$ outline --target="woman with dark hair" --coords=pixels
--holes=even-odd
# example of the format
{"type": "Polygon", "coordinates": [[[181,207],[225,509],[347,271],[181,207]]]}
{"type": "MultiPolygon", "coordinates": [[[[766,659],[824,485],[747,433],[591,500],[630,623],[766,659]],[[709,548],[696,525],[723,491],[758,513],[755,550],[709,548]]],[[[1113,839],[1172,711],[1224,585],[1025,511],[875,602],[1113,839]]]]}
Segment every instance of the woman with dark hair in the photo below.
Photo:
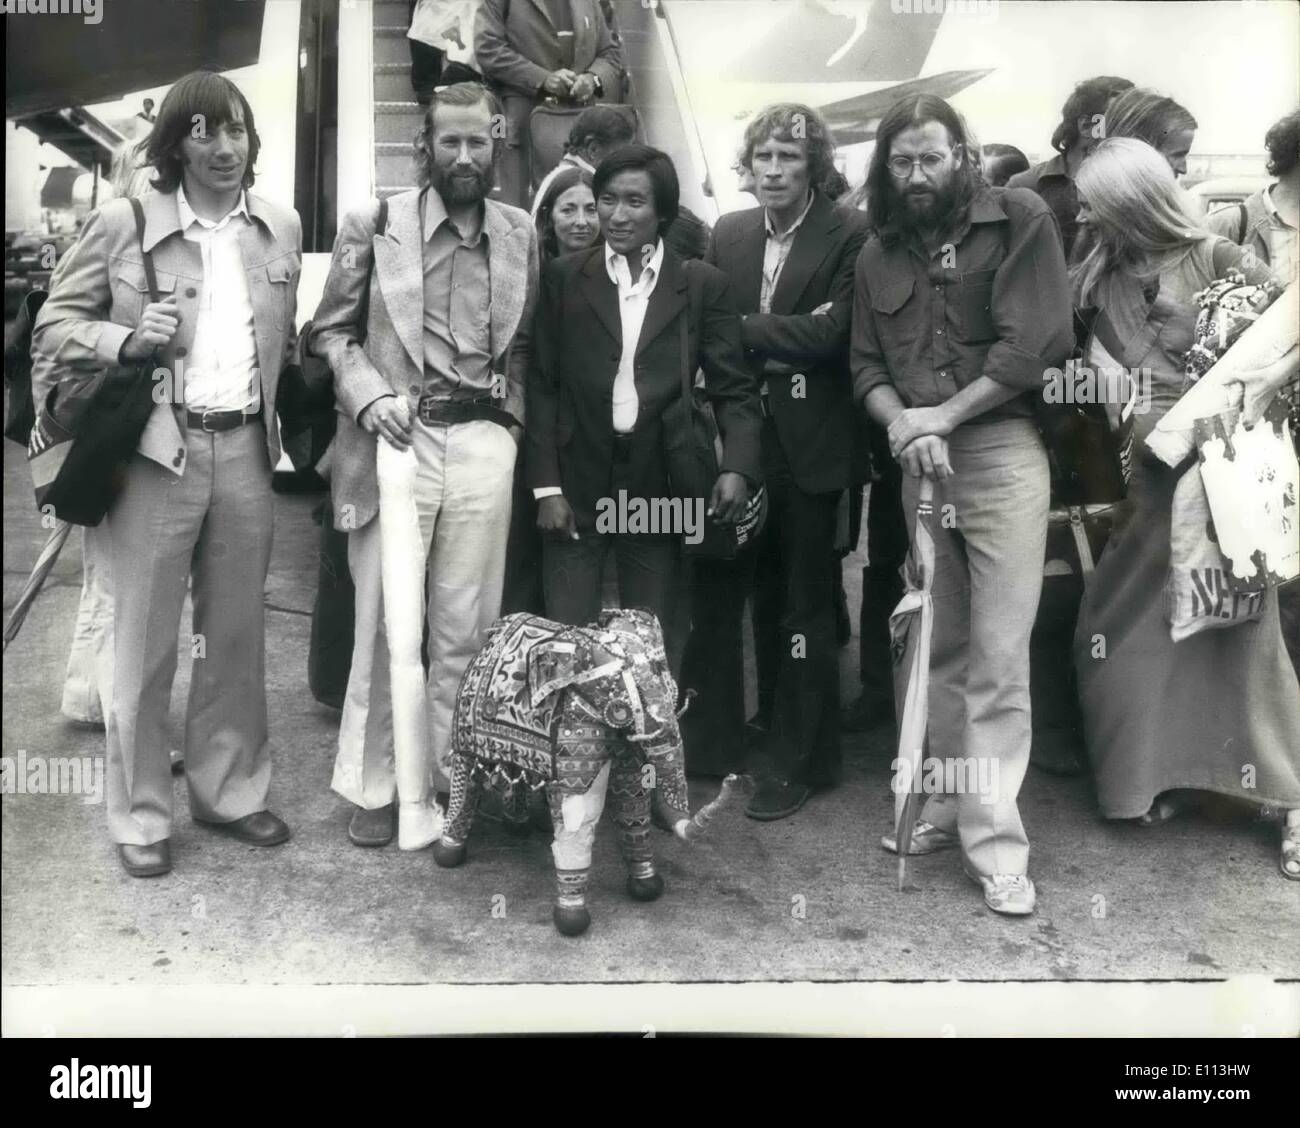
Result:
{"type": "MultiPolygon", "coordinates": [[[[534,220],[538,236],[541,263],[587,249],[599,241],[600,233],[590,173],[576,167],[561,166],[548,181],[548,185],[539,198],[534,220]]],[[[543,615],[545,608],[542,585],[540,536],[537,526],[537,503],[527,486],[524,459],[520,458],[516,463],[511,521],[506,560],[506,575],[502,603],[502,615],[522,611],[543,615]]]]}
{"type": "Polygon", "coordinates": [[[587,249],[598,240],[600,233],[591,174],[577,168],[565,168],[553,178],[538,204],[535,219],[542,261],[587,249]]]}
{"type": "Polygon", "coordinates": [[[1174,100],[1150,90],[1135,87],[1117,96],[1105,111],[1105,136],[1109,138],[1135,138],[1145,142],[1165,157],[1176,178],[1187,172],[1186,160],[1199,124],[1189,111],[1174,100]]]}
{"type": "MultiPolygon", "coordinates": [[[[1184,362],[1199,310],[1194,295],[1235,267],[1253,284],[1269,280],[1267,268],[1247,261],[1238,247],[1199,228],[1164,156],[1135,138],[1111,138],[1100,144],[1081,168],[1077,180],[1081,208],[1079,220],[1092,234],[1090,254],[1072,272],[1078,306],[1098,309],[1084,363],[1096,373],[1119,375],[1132,390],[1125,403],[1107,404],[1113,422],[1132,429],[1127,511],[1112,537],[1083,596],[1074,645],[1085,734],[1103,816],[1155,825],[1172,818],[1207,791],[1289,811],[1283,832],[1282,869],[1286,877],[1300,880],[1300,759],[1294,737],[1300,730],[1300,691],[1282,645],[1275,588],[1266,592],[1262,619],[1196,633],[1174,643],[1163,597],[1171,559],[1171,507],[1175,486],[1187,466],[1170,469],[1147,450],[1143,441],[1185,389],[1184,362]]],[[[1281,387],[1300,355],[1294,350],[1271,369],[1249,376],[1263,387],[1281,387]]]]}

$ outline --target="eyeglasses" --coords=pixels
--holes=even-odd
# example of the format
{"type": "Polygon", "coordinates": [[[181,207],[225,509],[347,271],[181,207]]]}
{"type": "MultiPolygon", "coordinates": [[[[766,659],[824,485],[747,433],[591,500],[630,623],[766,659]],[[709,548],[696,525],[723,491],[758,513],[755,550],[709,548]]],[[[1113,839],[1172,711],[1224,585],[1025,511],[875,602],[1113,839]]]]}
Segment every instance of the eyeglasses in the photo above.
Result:
{"type": "Polygon", "coordinates": [[[917,159],[901,156],[896,156],[889,159],[887,166],[891,175],[898,179],[905,179],[911,176],[914,168],[919,164],[926,177],[932,176],[941,170],[947,162],[949,154],[934,152],[929,152],[917,159]]]}

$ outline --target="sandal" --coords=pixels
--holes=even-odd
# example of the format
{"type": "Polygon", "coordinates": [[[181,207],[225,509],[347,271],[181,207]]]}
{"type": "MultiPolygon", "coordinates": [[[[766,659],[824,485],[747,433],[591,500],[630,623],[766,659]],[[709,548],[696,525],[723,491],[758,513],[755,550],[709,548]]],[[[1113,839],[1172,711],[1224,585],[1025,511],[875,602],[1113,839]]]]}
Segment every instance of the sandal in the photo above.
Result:
{"type": "Polygon", "coordinates": [[[1300,822],[1288,825],[1284,822],[1281,847],[1280,868],[1284,876],[1291,880],[1300,880],[1300,822]]]}

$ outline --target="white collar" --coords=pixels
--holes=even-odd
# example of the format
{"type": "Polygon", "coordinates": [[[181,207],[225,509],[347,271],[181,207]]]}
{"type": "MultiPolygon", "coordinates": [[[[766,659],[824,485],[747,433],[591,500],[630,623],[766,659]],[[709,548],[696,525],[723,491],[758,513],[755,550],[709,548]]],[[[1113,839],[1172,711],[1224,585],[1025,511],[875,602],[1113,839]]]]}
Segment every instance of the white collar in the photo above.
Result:
{"type": "Polygon", "coordinates": [[[1264,209],[1273,224],[1286,229],[1291,229],[1289,224],[1281,217],[1272,198],[1272,189],[1275,183],[1264,189],[1262,193],[1262,201],[1264,209]]]}
{"type": "Polygon", "coordinates": [[[812,206],[816,197],[815,191],[810,188],[808,202],[798,218],[784,234],[778,236],[773,225],[769,208],[764,208],[764,219],[766,231],[769,236],[783,241],[791,237],[798,229],[804,221],[812,206]]]}
{"type": "Polygon", "coordinates": [[[194,222],[209,230],[217,230],[225,226],[234,216],[242,213],[246,219],[249,218],[246,191],[241,189],[236,205],[219,221],[208,220],[196,214],[188,202],[182,186],[178,186],[177,195],[178,216],[183,231],[187,231],[194,222]]]}
{"type": "Polygon", "coordinates": [[[644,288],[652,283],[661,271],[664,254],[664,245],[661,238],[657,240],[655,250],[649,261],[643,267],[641,276],[634,285],[631,280],[630,269],[624,256],[615,251],[608,243],[604,244],[604,259],[609,278],[617,285],[621,285],[621,278],[629,286],[644,288]]]}

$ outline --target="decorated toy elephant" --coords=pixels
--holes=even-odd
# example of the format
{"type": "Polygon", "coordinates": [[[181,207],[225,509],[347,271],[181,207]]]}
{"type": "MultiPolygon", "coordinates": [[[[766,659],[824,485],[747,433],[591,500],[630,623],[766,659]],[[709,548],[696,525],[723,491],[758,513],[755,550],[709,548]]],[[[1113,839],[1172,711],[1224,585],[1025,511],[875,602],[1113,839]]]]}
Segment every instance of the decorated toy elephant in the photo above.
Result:
{"type": "Polygon", "coordinates": [[[433,856],[440,867],[454,867],[463,863],[479,790],[486,785],[504,792],[507,808],[527,812],[528,794],[545,788],[555,833],[552,847],[558,884],[553,920],[562,935],[578,935],[589,926],[586,893],[593,841],[607,791],[613,796],[620,843],[628,874],[626,890],[635,900],[652,901],[663,893],[663,879],[655,871],[650,836],[651,821],[691,842],[739,782],[728,776],[717,799],[693,817],[689,814],[682,742],[676,709],[677,688],[668,667],[660,624],[651,613],[634,610],[605,610],[593,626],[572,627],[524,613],[504,617],[491,628],[486,643],[467,668],[460,687],[454,714],[451,787],[446,822],[433,856]]]}

